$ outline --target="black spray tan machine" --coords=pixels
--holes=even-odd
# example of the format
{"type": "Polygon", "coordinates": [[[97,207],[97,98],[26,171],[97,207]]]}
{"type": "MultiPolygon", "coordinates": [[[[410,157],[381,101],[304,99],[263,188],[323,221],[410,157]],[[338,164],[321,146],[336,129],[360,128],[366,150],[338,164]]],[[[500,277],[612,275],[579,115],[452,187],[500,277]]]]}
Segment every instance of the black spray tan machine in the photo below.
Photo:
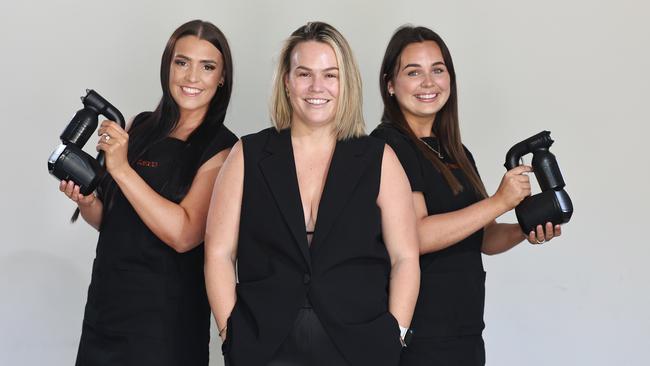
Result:
{"type": "Polygon", "coordinates": [[[565,184],[555,157],[549,150],[554,141],[550,138],[550,131],[544,131],[514,145],[507,153],[505,167],[509,170],[519,165],[519,161],[525,154],[533,153],[532,165],[536,178],[542,191],[541,193],[527,197],[517,206],[515,210],[518,221],[524,233],[533,232],[538,224],[544,226],[548,221],[555,225],[567,223],[571,218],[573,211],[573,207],[570,197],[564,189],[565,184]]]}
{"type": "Polygon", "coordinates": [[[99,182],[105,173],[104,164],[104,153],[100,151],[96,158],[81,150],[98,127],[98,116],[101,115],[120,124],[124,129],[125,125],[124,118],[120,111],[93,90],[86,90],[87,94],[81,98],[84,108],[76,112],[74,116],[60,136],[62,142],[48,158],[48,171],[59,180],[71,180],[80,187],[80,194],[87,195],[95,190],[99,182]]]}

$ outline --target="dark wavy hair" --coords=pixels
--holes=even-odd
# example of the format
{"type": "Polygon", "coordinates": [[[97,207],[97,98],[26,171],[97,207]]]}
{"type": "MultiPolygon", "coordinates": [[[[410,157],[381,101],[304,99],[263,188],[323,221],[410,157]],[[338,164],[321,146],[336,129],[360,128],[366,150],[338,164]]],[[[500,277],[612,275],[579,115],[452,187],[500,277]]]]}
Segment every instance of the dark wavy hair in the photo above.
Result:
{"type": "MultiPolygon", "coordinates": [[[[188,191],[198,166],[200,155],[223,124],[232,93],[233,77],[233,65],[230,47],[224,34],[212,23],[200,20],[192,20],[178,27],[170,37],[162,54],[160,70],[160,79],[163,95],[157,107],[153,112],[140,114],[135,119],[129,133],[128,161],[132,166],[151,146],[167,137],[177,126],[180,116],[179,107],[172,97],[169,84],[170,70],[176,44],[178,40],[186,36],[193,36],[211,43],[220,51],[223,61],[223,68],[222,72],[223,82],[210,102],[208,109],[200,126],[195,129],[186,141],[186,150],[196,158],[188,161],[196,161],[196,165],[182,166],[183,174],[178,174],[187,178],[180,182],[180,189],[176,192],[171,192],[176,196],[182,196],[188,191]]],[[[108,173],[102,180],[97,190],[97,194],[104,204],[104,212],[111,208],[116,188],[116,184],[108,173]]],[[[71,220],[75,221],[79,213],[78,208],[71,220]]]]}
{"type": "Polygon", "coordinates": [[[455,195],[460,193],[464,188],[448,167],[418,138],[409,126],[396,98],[388,93],[388,82],[394,81],[395,73],[399,66],[401,54],[404,48],[410,44],[428,41],[433,41],[440,47],[444,62],[450,75],[451,86],[449,99],[436,115],[432,129],[433,134],[440,140],[440,146],[460,168],[469,180],[476,193],[482,197],[488,197],[485,188],[478,174],[473,167],[462,145],[459,124],[457,95],[456,76],[450,52],[447,46],[439,35],[426,27],[405,25],[396,30],[389,42],[382,62],[379,81],[381,94],[384,106],[381,122],[395,127],[406,135],[443,176],[455,195]]]}

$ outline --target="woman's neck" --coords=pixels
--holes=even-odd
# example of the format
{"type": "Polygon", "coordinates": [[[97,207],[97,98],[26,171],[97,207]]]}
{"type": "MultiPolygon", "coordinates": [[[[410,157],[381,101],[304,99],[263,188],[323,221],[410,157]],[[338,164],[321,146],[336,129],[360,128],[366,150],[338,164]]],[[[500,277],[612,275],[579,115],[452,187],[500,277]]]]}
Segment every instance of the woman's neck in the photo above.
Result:
{"type": "Polygon", "coordinates": [[[312,147],[317,148],[324,148],[322,147],[330,148],[334,146],[336,142],[336,135],[333,127],[333,123],[319,126],[312,126],[296,121],[292,121],[291,128],[291,137],[294,145],[299,145],[308,148],[312,147]]]}
{"type": "Polygon", "coordinates": [[[207,110],[201,109],[199,110],[184,111],[182,110],[180,111],[180,115],[178,123],[174,130],[170,134],[170,136],[178,139],[185,140],[191,135],[194,130],[200,126],[203,121],[206,114],[207,110]]]}
{"type": "Polygon", "coordinates": [[[433,127],[435,119],[435,115],[434,118],[428,118],[416,119],[412,118],[406,120],[410,128],[418,138],[427,137],[433,136],[433,127]]]}

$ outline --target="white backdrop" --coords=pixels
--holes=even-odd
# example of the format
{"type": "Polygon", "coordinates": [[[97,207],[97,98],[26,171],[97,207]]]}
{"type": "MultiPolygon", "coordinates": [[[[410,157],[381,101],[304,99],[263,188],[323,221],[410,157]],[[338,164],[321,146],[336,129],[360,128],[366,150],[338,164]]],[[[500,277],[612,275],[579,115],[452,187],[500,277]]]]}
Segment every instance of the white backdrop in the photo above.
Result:
{"type": "MultiPolygon", "coordinates": [[[[231,44],[235,65],[235,86],[226,124],[240,136],[269,126],[267,108],[273,67],[283,39],[308,20],[324,20],[335,26],[350,40],[364,77],[364,103],[368,132],[377,125],[382,107],[378,91],[378,70],[386,43],[396,27],[406,22],[431,27],[442,35],[452,51],[458,75],[461,122],[464,142],[473,152],[489,192],[496,190],[502,174],[505,151],[514,143],[546,128],[557,141],[551,150],[556,154],[576,210],[561,239],[542,246],[522,245],[503,255],[487,258],[486,342],[488,365],[647,365],[650,327],[650,268],[645,265],[650,253],[648,235],[648,160],[644,142],[649,132],[647,108],[650,94],[649,6],[639,1],[584,1],[552,0],[533,2],[510,0],[488,1],[350,1],[338,2],[190,0],[165,4],[156,0],[3,1],[0,7],[0,96],[2,176],[0,187],[0,365],[72,365],[75,357],[97,233],[82,222],[72,225],[67,222],[74,205],[57,191],[57,182],[47,174],[46,159],[58,142],[58,135],[80,105],[79,99],[85,88],[95,88],[128,116],[154,108],[160,96],[159,59],[167,38],[177,26],[194,17],[212,21],[224,31],[231,44]]],[[[211,365],[222,365],[218,343],[214,341],[211,365]]],[[[505,215],[500,221],[514,221],[513,215],[505,215]]]]}

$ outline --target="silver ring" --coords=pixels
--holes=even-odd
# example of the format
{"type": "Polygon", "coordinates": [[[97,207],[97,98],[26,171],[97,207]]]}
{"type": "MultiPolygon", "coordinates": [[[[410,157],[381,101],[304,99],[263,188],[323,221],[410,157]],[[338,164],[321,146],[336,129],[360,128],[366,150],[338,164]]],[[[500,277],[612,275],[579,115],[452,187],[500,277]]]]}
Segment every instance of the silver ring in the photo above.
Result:
{"type": "Polygon", "coordinates": [[[108,142],[111,138],[111,136],[107,133],[105,133],[102,135],[105,141],[108,142]]]}

